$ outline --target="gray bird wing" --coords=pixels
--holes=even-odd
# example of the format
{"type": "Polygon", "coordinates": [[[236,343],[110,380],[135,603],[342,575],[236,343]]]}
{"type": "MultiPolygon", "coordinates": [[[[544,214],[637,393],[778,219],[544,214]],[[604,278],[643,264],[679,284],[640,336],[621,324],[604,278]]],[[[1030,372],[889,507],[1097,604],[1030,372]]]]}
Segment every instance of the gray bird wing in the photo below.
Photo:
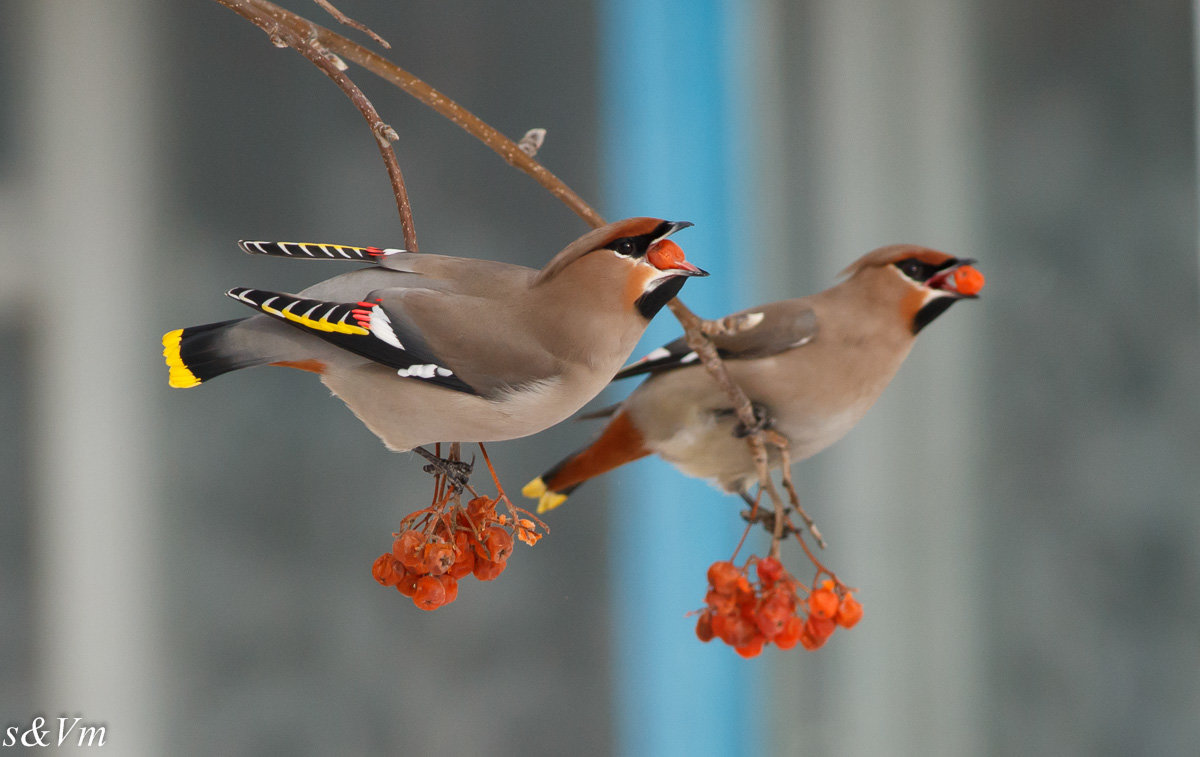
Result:
{"type": "MultiPolygon", "coordinates": [[[[754,359],[775,355],[811,342],[816,336],[819,329],[817,316],[804,298],[776,302],[744,310],[730,316],[743,318],[746,327],[734,334],[717,336],[712,339],[720,357],[730,360],[754,359]]],[[[680,368],[698,361],[698,355],[686,345],[685,337],[680,337],[619,371],[613,380],[650,373],[655,374],[680,368]]]]}
{"type": "MultiPolygon", "coordinates": [[[[419,278],[409,281],[394,279],[396,286],[412,286],[468,294],[481,294],[529,287],[538,271],[521,266],[493,261],[431,254],[419,254],[393,248],[360,247],[330,243],[308,243],[240,240],[237,245],[249,254],[300,260],[315,260],[369,263],[380,269],[405,274],[412,274],[419,278]]],[[[336,277],[328,282],[359,281],[352,277],[336,277]]],[[[319,284],[311,290],[324,288],[319,284]]]]}
{"type": "Polygon", "coordinates": [[[399,339],[404,343],[414,345],[431,358],[424,371],[431,362],[436,372],[445,367],[484,396],[493,396],[561,373],[562,362],[549,352],[531,332],[537,323],[530,321],[524,307],[528,298],[519,294],[498,298],[493,286],[486,294],[449,293],[425,289],[381,290],[370,294],[390,317],[399,339]]]}
{"type": "Polygon", "coordinates": [[[492,396],[504,389],[554,374],[554,359],[536,349],[536,341],[522,338],[525,329],[518,307],[536,270],[490,261],[396,252],[379,261],[381,266],[348,273],[306,288],[300,295],[237,287],[226,294],[265,314],[359,356],[396,370],[396,375],[472,394],[492,396]]]}

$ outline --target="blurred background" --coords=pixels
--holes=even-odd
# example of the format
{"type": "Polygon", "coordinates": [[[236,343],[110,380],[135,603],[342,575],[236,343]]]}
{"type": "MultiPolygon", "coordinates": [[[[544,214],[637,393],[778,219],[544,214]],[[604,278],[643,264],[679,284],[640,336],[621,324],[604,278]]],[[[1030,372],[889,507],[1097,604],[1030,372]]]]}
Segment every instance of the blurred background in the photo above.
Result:
{"type": "MultiPolygon", "coordinates": [[[[746,662],[721,644],[700,645],[685,614],[702,605],[706,565],[729,555],[741,533],[737,502],[648,459],[586,486],[547,519],[553,532],[534,549],[520,548],[498,582],[464,582],[457,603],[429,614],[371,580],[369,568],[403,515],[426,503],[430,485],[415,456],[391,454],[309,374],[267,369],[228,376],[191,392],[169,390],[158,341],[166,330],[245,314],[221,292],[237,285],[294,291],[337,271],[243,255],[238,238],[398,245],[401,235],[387,179],[363,121],[338,89],[303,59],[215,2],[0,0],[0,674],[0,720],[24,729],[37,714],[106,725],[109,754],[419,754],[1194,755],[1200,740],[1200,372],[1193,9],[1187,2],[879,0],[340,1],[339,7],[392,41],[391,57],[515,139],[533,126],[550,131],[539,159],[608,217],[654,215],[697,222],[678,241],[714,277],[689,284],[682,298],[704,316],[824,289],[850,260],[881,244],[912,241],[976,259],[990,281],[979,302],[957,306],[928,329],[882,401],[843,443],[796,468],[801,497],[831,543],[822,559],[859,590],[866,619],[815,653],[775,649],[746,662]]],[[[587,227],[561,204],[460,130],[369,74],[350,71],[396,131],[422,249],[539,266],[587,227]]],[[[569,422],[535,437],[490,446],[505,487],[514,491],[596,430],[569,422]]],[[[680,332],[665,312],[647,335],[647,351],[680,332]]],[[[294,0],[287,7],[333,27],[316,5],[294,0]]]]}

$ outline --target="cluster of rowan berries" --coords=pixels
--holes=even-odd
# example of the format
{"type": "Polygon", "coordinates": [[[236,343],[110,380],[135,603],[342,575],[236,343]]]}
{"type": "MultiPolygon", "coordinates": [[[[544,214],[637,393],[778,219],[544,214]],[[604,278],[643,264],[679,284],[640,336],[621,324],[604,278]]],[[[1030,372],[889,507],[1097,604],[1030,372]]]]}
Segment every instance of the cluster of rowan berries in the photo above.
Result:
{"type": "Polygon", "coordinates": [[[385,586],[393,586],[403,595],[411,598],[418,609],[433,610],[457,599],[459,580],[471,575],[482,581],[494,580],[503,572],[514,547],[514,536],[532,546],[542,537],[532,520],[496,513],[496,499],[480,496],[471,500],[465,508],[454,507],[447,509],[431,508],[413,513],[402,521],[402,530],[396,534],[391,551],[380,556],[373,565],[372,572],[376,581],[385,586]]]}
{"type": "Polygon", "coordinates": [[[743,657],[756,657],[767,643],[773,643],[781,649],[790,649],[798,643],[808,650],[819,649],[839,625],[849,629],[861,619],[862,607],[845,586],[828,579],[807,589],[807,598],[801,599],[797,592],[801,584],[787,572],[776,557],[751,558],[743,569],[728,561],[716,561],[708,570],[709,588],[706,597],[706,609],[700,613],[695,632],[701,641],[707,642],[716,637],[733,647],[743,657]],[[755,585],[748,579],[747,570],[751,562],[755,565],[758,581],[755,585]]]}

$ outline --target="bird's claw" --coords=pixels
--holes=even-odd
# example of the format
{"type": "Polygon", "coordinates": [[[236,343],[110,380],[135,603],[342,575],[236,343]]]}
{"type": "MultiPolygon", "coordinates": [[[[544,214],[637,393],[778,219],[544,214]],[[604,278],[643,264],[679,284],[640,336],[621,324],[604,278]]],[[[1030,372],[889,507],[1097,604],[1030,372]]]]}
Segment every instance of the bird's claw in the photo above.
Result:
{"type": "Polygon", "coordinates": [[[460,491],[464,488],[469,479],[473,469],[473,464],[462,461],[443,460],[423,466],[424,471],[433,475],[445,477],[448,483],[453,489],[460,491]]]}
{"type": "Polygon", "coordinates": [[[734,427],[733,433],[736,438],[745,438],[757,432],[768,430],[773,426],[773,420],[766,406],[752,401],[751,408],[755,420],[753,426],[747,426],[744,422],[740,421],[734,427]]]}
{"type": "Polygon", "coordinates": [[[464,461],[441,458],[420,447],[413,448],[427,460],[427,464],[421,470],[432,475],[444,477],[448,485],[456,491],[462,491],[465,487],[473,470],[473,461],[469,463],[464,461]]]}

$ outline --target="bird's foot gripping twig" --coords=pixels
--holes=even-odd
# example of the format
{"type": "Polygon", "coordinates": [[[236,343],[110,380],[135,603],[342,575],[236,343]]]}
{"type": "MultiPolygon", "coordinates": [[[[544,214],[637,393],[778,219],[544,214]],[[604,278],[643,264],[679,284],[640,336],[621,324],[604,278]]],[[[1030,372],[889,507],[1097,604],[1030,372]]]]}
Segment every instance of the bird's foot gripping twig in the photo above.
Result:
{"type": "Polygon", "coordinates": [[[460,492],[466,487],[473,469],[473,464],[461,460],[443,458],[417,445],[413,450],[426,459],[429,463],[422,468],[425,472],[444,479],[453,491],[460,492]]]}
{"type": "Polygon", "coordinates": [[[754,417],[754,424],[748,425],[739,419],[733,430],[733,435],[737,438],[741,439],[762,431],[766,431],[772,428],[773,424],[773,419],[767,407],[761,403],[751,402],[750,407],[754,417]]]}

